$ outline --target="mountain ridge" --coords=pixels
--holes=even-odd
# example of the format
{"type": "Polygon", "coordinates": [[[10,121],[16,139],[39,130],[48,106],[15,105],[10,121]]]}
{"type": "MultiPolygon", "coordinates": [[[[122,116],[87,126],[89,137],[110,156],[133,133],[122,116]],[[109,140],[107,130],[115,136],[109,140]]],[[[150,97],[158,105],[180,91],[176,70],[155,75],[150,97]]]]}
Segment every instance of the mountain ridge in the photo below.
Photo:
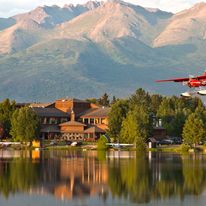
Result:
{"type": "Polygon", "coordinates": [[[202,72],[201,67],[205,66],[205,52],[206,44],[205,40],[206,22],[204,15],[205,4],[198,4],[190,9],[174,14],[155,9],[146,8],[121,1],[112,1],[103,2],[90,1],[83,5],[66,5],[62,7],[52,6],[39,7],[29,12],[12,17],[8,20],[0,19],[0,94],[1,98],[9,97],[21,101],[46,101],[65,96],[75,96],[81,98],[86,98],[92,96],[98,96],[107,91],[110,95],[126,96],[140,86],[151,92],[159,92],[163,94],[176,94],[184,89],[179,85],[167,84],[167,88],[154,82],[157,79],[162,79],[168,77],[183,76],[202,72]]]}

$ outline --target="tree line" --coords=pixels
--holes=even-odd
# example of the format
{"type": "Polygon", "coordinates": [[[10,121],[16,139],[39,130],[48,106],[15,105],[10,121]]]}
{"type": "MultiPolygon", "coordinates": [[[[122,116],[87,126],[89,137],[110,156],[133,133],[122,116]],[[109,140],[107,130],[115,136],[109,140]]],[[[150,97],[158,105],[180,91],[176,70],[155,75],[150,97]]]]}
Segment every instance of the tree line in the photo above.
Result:
{"type": "MultiPolygon", "coordinates": [[[[136,92],[129,97],[124,99],[117,99],[114,95],[111,101],[107,93],[103,94],[99,99],[87,99],[87,101],[104,106],[112,107],[109,114],[109,122],[107,134],[113,142],[128,143],[133,143],[138,147],[145,148],[145,143],[149,137],[152,137],[155,119],[161,119],[163,127],[165,128],[168,136],[178,137],[182,137],[185,143],[191,145],[196,145],[201,141],[205,141],[206,132],[206,112],[204,104],[198,97],[188,98],[177,97],[175,96],[167,97],[157,94],[151,94],[140,88],[136,90],[136,92]]],[[[32,108],[27,107],[17,108],[16,103],[7,99],[0,103],[0,138],[12,137],[12,140],[23,142],[30,142],[38,137],[39,137],[40,127],[40,122],[38,117],[32,108]]]]}
{"type": "Polygon", "coordinates": [[[201,141],[205,141],[206,129],[206,112],[205,107],[201,99],[197,97],[190,98],[186,98],[174,96],[168,97],[162,96],[158,94],[151,94],[140,88],[133,94],[128,98],[124,99],[120,99],[111,104],[111,110],[109,114],[109,125],[108,134],[114,142],[127,143],[134,143],[138,147],[144,147],[147,139],[152,136],[152,132],[155,124],[155,119],[161,119],[162,125],[166,130],[168,136],[175,137],[182,137],[185,144],[189,144],[190,146],[198,144],[201,141]]]}
{"type": "Polygon", "coordinates": [[[0,138],[2,139],[7,138],[11,138],[12,141],[27,142],[31,142],[39,137],[40,127],[40,122],[38,117],[34,111],[31,108],[27,107],[17,108],[16,103],[15,101],[11,101],[8,99],[6,99],[0,103],[0,138]]]}

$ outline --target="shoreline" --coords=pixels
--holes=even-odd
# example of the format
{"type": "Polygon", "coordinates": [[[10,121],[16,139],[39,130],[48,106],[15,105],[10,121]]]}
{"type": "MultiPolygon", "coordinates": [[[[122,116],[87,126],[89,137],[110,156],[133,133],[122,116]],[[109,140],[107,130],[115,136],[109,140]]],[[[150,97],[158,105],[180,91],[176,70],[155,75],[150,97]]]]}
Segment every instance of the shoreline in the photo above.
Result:
{"type": "MultiPolygon", "coordinates": [[[[109,148],[105,150],[98,150],[97,148],[97,144],[87,144],[85,145],[78,146],[64,145],[48,145],[44,147],[31,147],[24,145],[14,145],[3,147],[5,146],[0,147],[0,151],[45,151],[58,150],[73,150],[92,151],[123,151],[134,151],[141,152],[143,151],[139,151],[134,148],[109,148]]],[[[192,148],[187,151],[183,151],[181,148],[181,145],[163,145],[165,146],[160,146],[156,148],[147,148],[145,152],[145,153],[152,152],[174,153],[206,153],[206,147],[201,145],[196,147],[197,148],[192,148]]]]}

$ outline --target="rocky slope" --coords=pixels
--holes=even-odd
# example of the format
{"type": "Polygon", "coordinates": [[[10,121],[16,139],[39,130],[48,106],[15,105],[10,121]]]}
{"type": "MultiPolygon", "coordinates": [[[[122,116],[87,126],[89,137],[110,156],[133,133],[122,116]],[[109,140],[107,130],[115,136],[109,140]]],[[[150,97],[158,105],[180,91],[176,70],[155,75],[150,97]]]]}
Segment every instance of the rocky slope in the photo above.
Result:
{"type": "Polygon", "coordinates": [[[0,19],[0,95],[1,99],[8,97],[21,101],[47,101],[64,96],[72,96],[83,98],[101,95],[104,92],[108,92],[112,95],[126,96],[138,87],[142,87],[152,92],[159,92],[163,94],[177,94],[185,89],[176,84],[161,85],[153,82],[157,79],[201,73],[204,69],[205,63],[205,51],[206,47],[205,38],[205,3],[201,3],[188,10],[183,11],[175,15],[156,9],[145,8],[120,1],[113,1],[102,3],[91,1],[83,5],[66,5],[62,8],[55,6],[50,7],[46,6],[40,7],[28,13],[17,15],[8,19],[0,19]]]}
{"type": "Polygon", "coordinates": [[[172,17],[169,23],[166,27],[157,37],[154,41],[154,45],[155,47],[159,47],[167,45],[175,45],[188,43],[200,41],[205,40],[206,36],[206,3],[201,2],[197,4],[193,7],[190,9],[182,11],[183,12],[178,13],[172,17]]]}

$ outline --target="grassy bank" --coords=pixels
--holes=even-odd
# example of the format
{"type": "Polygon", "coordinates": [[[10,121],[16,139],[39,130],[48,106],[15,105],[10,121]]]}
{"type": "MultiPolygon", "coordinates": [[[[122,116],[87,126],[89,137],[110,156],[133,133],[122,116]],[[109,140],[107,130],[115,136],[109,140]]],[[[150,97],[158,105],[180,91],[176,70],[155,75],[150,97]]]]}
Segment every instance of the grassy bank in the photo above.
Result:
{"type": "MultiPolygon", "coordinates": [[[[150,150],[148,147],[146,151],[157,152],[162,152],[179,153],[183,153],[187,152],[189,153],[202,152],[206,153],[206,146],[201,145],[196,147],[197,148],[185,148],[185,145],[164,145],[160,146],[157,146],[157,148],[151,148],[150,150]]],[[[64,143],[53,145],[48,144],[48,141],[47,144],[43,145],[43,148],[41,149],[50,150],[97,150],[97,143],[92,142],[90,143],[88,142],[83,144],[79,146],[73,146],[64,144],[64,143]]],[[[2,146],[1,145],[0,150],[32,150],[37,148],[35,147],[30,147],[24,144],[20,144],[18,145],[14,145],[2,146]]],[[[133,151],[138,150],[135,148],[108,148],[108,150],[112,150],[129,151],[133,151]]]]}

